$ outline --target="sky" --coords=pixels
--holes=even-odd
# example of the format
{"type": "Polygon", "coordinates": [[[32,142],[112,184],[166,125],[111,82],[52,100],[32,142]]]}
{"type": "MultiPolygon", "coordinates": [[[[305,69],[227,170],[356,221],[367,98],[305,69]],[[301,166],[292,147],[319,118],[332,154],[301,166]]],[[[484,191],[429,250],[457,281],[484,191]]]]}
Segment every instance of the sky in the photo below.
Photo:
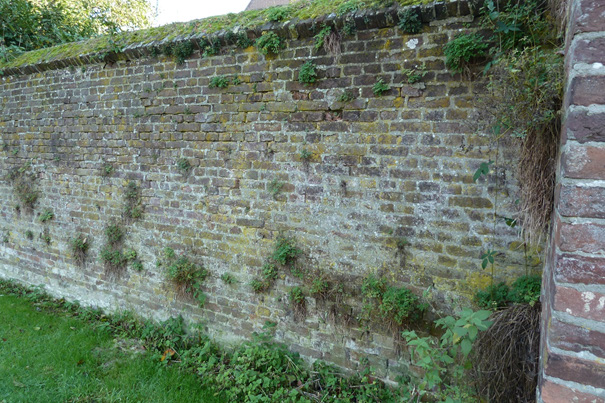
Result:
{"type": "Polygon", "coordinates": [[[158,16],[154,24],[155,26],[167,24],[173,22],[182,22],[212,16],[243,11],[248,4],[250,0],[149,0],[153,7],[158,6],[158,16]]]}

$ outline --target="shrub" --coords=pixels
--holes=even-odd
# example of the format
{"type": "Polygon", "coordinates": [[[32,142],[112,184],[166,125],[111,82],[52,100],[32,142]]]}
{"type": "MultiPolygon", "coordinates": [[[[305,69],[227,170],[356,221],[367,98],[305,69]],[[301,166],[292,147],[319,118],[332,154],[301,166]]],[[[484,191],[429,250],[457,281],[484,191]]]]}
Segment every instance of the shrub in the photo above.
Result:
{"type": "Polygon", "coordinates": [[[412,34],[416,34],[422,30],[422,22],[417,13],[410,9],[406,9],[408,10],[403,10],[398,13],[399,19],[399,23],[398,25],[399,29],[406,33],[412,34]]]}
{"type": "Polygon", "coordinates": [[[456,38],[446,44],[444,48],[444,52],[446,57],[446,66],[451,70],[455,72],[462,72],[465,66],[466,66],[473,61],[481,57],[486,56],[486,52],[489,47],[489,45],[482,36],[476,33],[471,34],[460,34],[456,36],[456,38]]]}
{"type": "Polygon", "coordinates": [[[299,75],[298,80],[300,83],[309,84],[315,83],[317,80],[317,75],[316,68],[312,61],[306,61],[301,67],[299,71],[299,75]]]}
{"type": "Polygon", "coordinates": [[[276,33],[272,32],[264,32],[256,41],[256,47],[258,48],[259,52],[265,55],[273,54],[277,54],[284,46],[283,41],[276,33]]]}

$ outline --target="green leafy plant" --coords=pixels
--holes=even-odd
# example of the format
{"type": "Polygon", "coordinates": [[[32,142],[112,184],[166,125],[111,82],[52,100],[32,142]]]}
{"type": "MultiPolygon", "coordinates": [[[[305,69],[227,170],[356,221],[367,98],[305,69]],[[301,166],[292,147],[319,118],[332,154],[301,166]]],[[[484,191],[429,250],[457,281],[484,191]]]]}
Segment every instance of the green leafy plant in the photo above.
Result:
{"type": "Polygon", "coordinates": [[[53,219],[54,218],[54,214],[52,210],[47,208],[42,211],[39,217],[39,221],[42,223],[45,223],[53,219]]]}
{"type": "Polygon", "coordinates": [[[541,277],[536,275],[526,275],[518,278],[511,286],[510,292],[508,296],[509,300],[514,303],[526,303],[533,305],[540,300],[541,288],[541,277]]]}
{"type": "Polygon", "coordinates": [[[446,57],[446,66],[454,72],[461,72],[472,62],[482,57],[486,56],[489,45],[481,35],[477,33],[471,34],[459,34],[452,40],[445,45],[444,49],[444,53],[446,57]]]}
{"type": "Polygon", "coordinates": [[[133,181],[129,181],[126,187],[124,194],[123,216],[126,220],[131,221],[136,220],[142,217],[143,213],[142,199],[141,194],[141,190],[138,184],[133,181]]]}
{"type": "Polygon", "coordinates": [[[200,42],[201,53],[202,57],[208,57],[219,54],[221,47],[219,39],[214,37],[207,37],[200,42]]]}
{"type": "Polygon", "coordinates": [[[251,286],[256,293],[264,292],[270,288],[273,284],[277,278],[278,274],[277,268],[274,264],[270,263],[265,263],[261,269],[261,278],[252,279],[251,286]]]}
{"type": "Polygon", "coordinates": [[[232,274],[228,273],[223,273],[221,276],[221,280],[225,283],[229,285],[231,285],[237,283],[237,280],[232,274]]]}
{"type": "Polygon", "coordinates": [[[42,241],[47,245],[50,245],[52,239],[50,235],[50,232],[48,228],[45,228],[40,234],[39,236],[42,241]]]}
{"type": "Polygon", "coordinates": [[[179,170],[183,175],[187,175],[191,169],[191,165],[188,159],[186,158],[181,158],[177,160],[176,165],[179,170]]]}
{"type": "Polygon", "coordinates": [[[279,179],[275,178],[267,185],[267,189],[268,191],[275,200],[277,196],[281,191],[284,185],[284,183],[277,180],[279,179]]]}
{"type": "Polygon", "coordinates": [[[230,84],[230,79],[225,76],[216,76],[211,79],[209,84],[209,88],[227,88],[230,84]]]}
{"type": "Polygon", "coordinates": [[[30,230],[26,230],[25,233],[26,238],[30,240],[33,240],[34,235],[32,231],[30,230]]]}
{"type": "Polygon", "coordinates": [[[277,237],[271,257],[272,260],[284,266],[291,266],[302,252],[296,245],[296,242],[294,238],[283,236],[281,235],[277,237]]]}
{"type": "Polygon", "coordinates": [[[85,262],[87,258],[88,252],[90,245],[89,238],[79,233],[76,237],[70,239],[68,243],[72,255],[77,265],[82,266],[85,262]]]}
{"type": "Polygon", "coordinates": [[[106,162],[102,165],[101,170],[101,176],[104,177],[108,177],[113,173],[114,169],[113,165],[109,163],[106,162]]]}
{"type": "Polygon", "coordinates": [[[199,302],[200,306],[204,305],[206,297],[201,288],[205,280],[208,275],[208,271],[202,266],[191,261],[188,257],[183,255],[177,256],[172,248],[165,248],[164,252],[165,266],[165,271],[167,279],[177,287],[177,291],[181,294],[190,296],[199,302]]]}
{"type": "Polygon", "coordinates": [[[301,287],[297,286],[291,288],[289,292],[289,300],[294,312],[294,316],[296,320],[301,320],[305,318],[306,312],[306,302],[304,293],[301,287]]]}
{"type": "Polygon", "coordinates": [[[332,33],[332,29],[331,27],[324,24],[321,29],[314,37],[315,42],[314,43],[314,49],[317,51],[321,50],[324,46],[325,41],[328,36],[332,33]]]}
{"type": "Polygon", "coordinates": [[[384,293],[379,308],[380,313],[384,320],[390,321],[399,326],[417,322],[421,319],[426,306],[420,303],[419,298],[406,288],[388,287],[384,293]]]}
{"type": "Polygon", "coordinates": [[[490,167],[493,163],[494,162],[490,160],[489,162],[482,162],[479,167],[475,172],[473,176],[473,181],[475,182],[482,176],[487,176],[489,173],[490,167]]]}
{"type": "Polygon", "coordinates": [[[345,90],[338,98],[337,100],[340,102],[345,103],[347,103],[355,99],[355,96],[352,91],[348,90],[345,90]]]}
{"type": "Polygon", "coordinates": [[[193,44],[188,40],[187,40],[174,45],[172,49],[172,55],[174,58],[177,65],[182,65],[188,57],[189,58],[193,53],[193,44]]]}
{"type": "Polygon", "coordinates": [[[365,4],[363,1],[355,0],[349,0],[340,4],[338,7],[336,11],[338,15],[342,15],[355,12],[361,8],[365,6],[365,4]]]}
{"type": "Polygon", "coordinates": [[[306,61],[301,67],[299,71],[298,82],[306,84],[311,84],[317,82],[317,74],[315,64],[311,61],[306,61]]]}
{"type": "Polygon", "coordinates": [[[452,401],[452,397],[465,393],[459,389],[468,384],[464,379],[464,369],[470,366],[468,359],[473,343],[477,338],[479,332],[487,330],[492,322],[487,320],[492,312],[483,310],[474,312],[469,309],[463,309],[460,313],[458,318],[450,316],[435,321],[435,325],[444,332],[437,342],[433,337],[419,337],[415,331],[404,331],[402,334],[411,350],[412,359],[414,364],[423,370],[423,378],[416,378],[418,398],[425,396],[432,390],[439,399],[448,399],[452,401]]]}
{"type": "Polygon", "coordinates": [[[124,242],[125,231],[123,227],[117,223],[109,223],[105,229],[105,243],[102,247],[100,253],[100,259],[104,264],[106,272],[115,275],[120,273],[126,266],[128,262],[127,258],[124,255],[122,248],[123,240],[124,242]]]}
{"type": "Polygon", "coordinates": [[[412,34],[416,34],[422,30],[422,22],[417,12],[411,9],[406,9],[398,12],[399,21],[398,25],[399,29],[406,33],[412,34]]]}
{"type": "Polygon", "coordinates": [[[265,55],[276,54],[285,46],[282,39],[274,32],[270,31],[271,32],[263,32],[261,36],[257,39],[255,44],[259,51],[261,53],[265,55]]]}
{"type": "Polygon", "coordinates": [[[300,153],[300,159],[303,161],[309,161],[312,157],[313,153],[308,150],[309,149],[303,148],[300,153]]]}
{"type": "Polygon", "coordinates": [[[390,90],[390,86],[386,84],[382,78],[379,78],[372,88],[373,93],[377,96],[381,96],[382,95],[386,92],[390,90]]]}
{"type": "Polygon", "coordinates": [[[420,67],[416,67],[411,69],[402,69],[402,73],[407,77],[407,80],[408,84],[413,84],[418,82],[422,80],[427,73],[426,66],[424,62],[420,67]]]}
{"type": "Polygon", "coordinates": [[[475,301],[479,307],[489,309],[495,309],[503,307],[507,305],[509,301],[508,295],[510,291],[509,287],[505,282],[501,282],[497,284],[493,284],[489,286],[484,290],[478,291],[475,295],[475,301]]]}
{"type": "Polygon", "coordinates": [[[278,6],[276,7],[272,7],[267,10],[267,14],[266,15],[268,20],[273,22],[277,22],[285,20],[289,16],[290,12],[290,8],[287,6],[278,6]]]}

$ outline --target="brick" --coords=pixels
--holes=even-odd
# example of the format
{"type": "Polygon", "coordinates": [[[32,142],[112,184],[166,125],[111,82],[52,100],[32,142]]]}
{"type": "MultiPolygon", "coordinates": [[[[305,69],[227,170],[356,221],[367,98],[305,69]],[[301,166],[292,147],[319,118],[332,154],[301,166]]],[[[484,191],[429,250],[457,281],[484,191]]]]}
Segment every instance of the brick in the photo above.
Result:
{"type": "Polygon", "coordinates": [[[560,282],[584,284],[605,284],[605,257],[591,257],[569,253],[564,253],[556,258],[555,275],[556,280],[560,282]]]}
{"type": "Polygon", "coordinates": [[[571,30],[573,33],[605,31],[605,5],[601,1],[589,0],[579,0],[576,4],[578,5],[572,17],[571,30]]]}
{"type": "Polygon", "coordinates": [[[572,224],[566,223],[562,223],[559,230],[560,234],[560,239],[559,248],[565,252],[574,252],[579,251],[587,253],[594,253],[605,254],[605,225],[593,223],[572,224]]]}
{"type": "Polygon", "coordinates": [[[586,111],[573,111],[568,117],[565,125],[570,132],[567,136],[571,139],[574,139],[581,143],[590,142],[605,142],[605,113],[590,113],[586,111]]]}
{"type": "Polygon", "coordinates": [[[575,316],[598,321],[602,320],[605,316],[605,295],[597,292],[585,291],[580,291],[568,287],[558,286],[555,291],[554,304],[554,309],[575,316]]]}
{"type": "Polygon", "coordinates": [[[600,105],[605,105],[605,76],[575,76],[572,80],[567,101],[566,102],[567,105],[572,105],[587,106],[595,104],[600,105]]]}
{"type": "Polygon", "coordinates": [[[545,368],[545,374],[557,378],[582,384],[588,385],[599,388],[605,388],[605,366],[597,362],[593,361],[585,360],[574,357],[559,355],[549,351],[545,368]]]}
{"type": "Polygon", "coordinates": [[[578,39],[571,56],[572,63],[603,63],[602,55],[605,54],[605,37],[596,37],[598,38],[584,39],[578,39]]]}
{"type": "Polygon", "coordinates": [[[575,389],[546,380],[541,388],[541,395],[542,401],[549,403],[554,403],[558,402],[565,403],[569,402],[578,403],[605,403],[605,398],[582,392],[575,389]]]}
{"type": "Polygon", "coordinates": [[[605,179],[605,147],[599,147],[584,145],[576,145],[570,144],[568,150],[562,154],[562,158],[563,174],[567,177],[573,178],[594,179],[605,179]]]}
{"type": "Polygon", "coordinates": [[[567,185],[562,185],[559,198],[559,212],[562,216],[575,217],[600,218],[605,218],[605,187],[597,187],[583,186],[583,187],[567,185]]]}
{"type": "Polygon", "coordinates": [[[605,358],[605,334],[598,331],[552,319],[549,332],[550,345],[565,350],[579,352],[588,352],[602,358],[605,358]]]}

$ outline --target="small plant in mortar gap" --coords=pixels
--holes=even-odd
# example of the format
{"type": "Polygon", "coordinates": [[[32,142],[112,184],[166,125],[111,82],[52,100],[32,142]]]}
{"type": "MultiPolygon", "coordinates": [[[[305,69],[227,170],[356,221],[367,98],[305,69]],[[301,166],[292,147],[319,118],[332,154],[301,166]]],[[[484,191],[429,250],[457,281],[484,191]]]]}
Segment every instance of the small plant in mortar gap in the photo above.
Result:
{"type": "Polygon", "coordinates": [[[191,165],[188,159],[184,158],[181,158],[177,160],[176,165],[181,174],[186,175],[190,172],[191,166],[191,165]]]}
{"type": "Polygon", "coordinates": [[[451,41],[446,44],[444,48],[444,53],[446,57],[446,66],[451,70],[458,73],[461,72],[472,62],[487,55],[487,52],[489,45],[481,35],[476,33],[471,34],[459,34],[451,41]]]}
{"type": "Polygon", "coordinates": [[[297,286],[291,288],[289,292],[289,300],[294,312],[294,318],[298,321],[303,320],[306,315],[306,302],[304,293],[301,287],[297,286]]]}
{"type": "Polygon", "coordinates": [[[33,240],[34,236],[33,232],[30,230],[26,230],[25,233],[26,238],[30,240],[33,240]]]}
{"type": "Polygon", "coordinates": [[[299,71],[299,75],[298,80],[300,83],[307,84],[314,84],[317,80],[317,75],[316,68],[312,61],[306,61],[301,67],[299,71]]]}
{"type": "Polygon", "coordinates": [[[271,256],[272,260],[284,266],[291,266],[302,252],[302,250],[297,247],[295,239],[291,237],[287,237],[282,235],[279,235],[276,240],[273,252],[271,256]]]}
{"type": "Polygon", "coordinates": [[[100,259],[104,264],[106,272],[112,274],[116,274],[120,272],[125,268],[128,261],[127,260],[122,250],[122,245],[125,234],[124,229],[117,223],[110,223],[105,229],[105,243],[101,249],[100,254],[100,259]]]}
{"type": "Polygon", "coordinates": [[[274,283],[277,278],[278,272],[277,268],[274,264],[270,263],[265,263],[261,269],[261,277],[253,279],[251,283],[251,286],[256,293],[264,292],[270,288],[274,283]]]}
{"type": "Polygon", "coordinates": [[[405,33],[412,34],[416,34],[422,30],[422,22],[417,12],[416,12],[411,9],[406,9],[408,10],[403,10],[398,13],[399,21],[398,25],[399,29],[405,33]]]}
{"type": "Polygon", "coordinates": [[[30,210],[32,210],[39,197],[39,193],[35,188],[36,175],[30,171],[31,166],[31,162],[29,161],[22,165],[11,169],[7,175],[7,180],[12,184],[14,192],[23,206],[30,210]]]}
{"type": "Polygon", "coordinates": [[[229,86],[230,82],[229,78],[225,77],[227,76],[216,76],[211,79],[209,84],[209,88],[226,88],[229,86]]]}
{"type": "Polygon", "coordinates": [[[272,32],[263,32],[261,36],[257,39],[255,43],[260,53],[267,55],[272,54],[276,55],[284,46],[283,41],[276,33],[271,31],[272,32]]]}
{"type": "Polygon", "coordinates": [[[338,102],[347,103],[355,99],[355,96],[352,91],[348,90],[346,90],[337,98],[338,102]]]}
{"type": "Polygon", "coordinates": [[[238,282],[237,280],[232,274],[228,273],[223,273],[221,276],[221,280],[225,283],[229,285],[230,285],[234,284],[238,282]]]}
{"type": "Polygon", "coordinates": [[[423,370],[423,376],[413,380],[417,388],[417,401],[432,392],[439,401],[443,400],[453,402],[457,400],[469,400],[471,393],[465,374],[465,368],[471,367],[468,359],[472,346],[480,331],[484,331],[488,329],[492,322],[487,320],[492,312],[484,310],[475,312],[469,309],[463,309],[460,313],[458,318],[450,316],[435,321],[436,327],[442,330],[443,334],[438,341],[432,337],[420,337],[413,331],[404,331],[402,334],[411,350],[412,363],[423,370]]]}
{"type": "Polygon", "coordinates": [[[39,235],[40,239],[47,245],[50,245],[52,238],[51,240],[50,232],[48,228],[45,228],[39,235]]]}
{"type": "Polygon", "coordinates": [[[202,266],[191,261],[188,257],[183,255],[177,256],[175,252],[172,248],[164,248],[165,271],[167,279],[175,285],[180,294],[188,295],[198,301],[201,307],[204,304],[206,297],[201,288],[204,281],[208,275],[207,270],[202,266]]]}
{"type": "Polygon", "coordinates": [[[126,187],[124,194],[124,199],[123,214],[125,219],[129,221],[133,221],[141,218],[143,214],[143,210],[141,194],[141,190],[137,183],[133,181],[129,181],[126,187]]]}
{"type": "Polygon", "coordinates": [[[390,87],[386,84],[382,78],[379,78],[372,88],[373,93],[377,96],[381,96],[382,95],[386,92],[390,90],[390,87]]]}
{"type": "Polygon", "coordinates": [[[42,223],[48,222],[54,218],[54,214],[52,210],[50,209],[44,209],[41,214],[40,212],[39,221],[42,223]]]}
{"type": "Polygon", "coordinates": [[[173,46],[172,51],[172,55],[177,65],[181,65],[184,64],[185,60],[190,57],[193,53],[193,44],[189,41],[184,41],[173,46]]]}
{"type": "Polygon", "coordinates": [[[424,62],[420,67],[415,67],[411,69],[402,69],[402,73],[407,77],[407,83],[409,84],[413,84],[418,82],[422,80],[427,73],[426,66],[424,62]]]}
{"type": "Polygon", "coordinates": [[[387,288],[382,297],[379,307],[380,313],[383,319],[391,323],[391,327],[399,327],[420,321],[427,306],[421,303],[419,298],[408,289],[391,286],[387,288]]]}
{"type": "Polygon", "coordinates": [[[73,257],[75,261],[78,266],[83,266],[87,258],[88,251],[90,247],[90,243],[89,238],[82,234],[78,234],[77,236],[69,240],[69,248],[73,257]]]}
{"type": "Polygon", "coordinates": [[[282,189],[284,185],[284,183],[277,180],[279,179],[275,178],[267,185],[267,189],[271,196],[275,199],[282,189]]]}
{"type": "Polygon", "coordinates": [[[109,177],[113,172],[114,168],[112,164],[106,162],[102,165],[101,170],[101,176],[104,177],[109,177]]]}

